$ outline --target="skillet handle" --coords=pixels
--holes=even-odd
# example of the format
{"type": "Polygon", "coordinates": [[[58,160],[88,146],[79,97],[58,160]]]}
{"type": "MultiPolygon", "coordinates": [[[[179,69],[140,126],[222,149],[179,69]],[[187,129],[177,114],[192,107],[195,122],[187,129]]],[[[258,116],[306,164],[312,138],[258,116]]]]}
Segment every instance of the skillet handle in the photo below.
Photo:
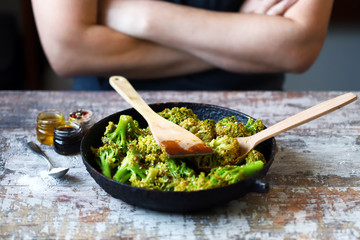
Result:
{"type": "Polygon", "coordinates": [[[252,185],[250,189],[250,192],[263,193],[268,193],[270,189],[270,185],[267,183],[263,182],[259,180],[256,180],[252,185]]]}

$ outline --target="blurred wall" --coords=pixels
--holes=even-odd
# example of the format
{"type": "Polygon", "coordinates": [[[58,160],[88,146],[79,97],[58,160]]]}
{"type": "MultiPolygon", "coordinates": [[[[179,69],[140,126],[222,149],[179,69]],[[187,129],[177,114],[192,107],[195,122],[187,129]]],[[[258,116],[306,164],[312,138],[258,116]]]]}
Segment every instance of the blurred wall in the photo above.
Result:
{"type": "Polygon", "coordinates": [[[349,91],[360,90],[360,24],[340,23],[333,23],[330,26],[326,40],[321,53],[313,66],[306,72],[302,74],[287,74],[284,88],[289,91],[296,90],[334,90],[349,91]]]}
{"type": "MultiPolygon", "coordinates": [[[[0,0],[0,90],[5,89],[27,89],[66,90],[71,88],[72,84],[72,78],[60,78],[51,69],[42,51],[36,31],[31,10],[30,0],[0,0]]],[[[289,91],[306,90],[360,90],[360,74],[358,69],[360,68],[360,0],[337,0],[335,3],[329,30],[323,49],[319,57],[310,70],[302,74],[287,74],[287,79],[285,85],[285,90],[289,91]]]]}
{"type": "Polygon", "coordinates": [[[0,72],[0,89],[21,89],[25,88],[24,54],[24,50],[22,44],[22,37],[21,30],[19,9],[20,9],[18,1],[10,1],[2,0],[0,3],[0,72]]]}

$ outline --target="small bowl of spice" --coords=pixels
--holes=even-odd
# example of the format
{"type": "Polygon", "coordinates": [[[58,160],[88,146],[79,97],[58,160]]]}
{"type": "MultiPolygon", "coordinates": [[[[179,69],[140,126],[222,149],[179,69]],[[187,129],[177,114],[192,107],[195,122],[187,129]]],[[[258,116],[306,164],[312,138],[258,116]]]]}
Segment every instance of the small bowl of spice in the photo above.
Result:
{"type": "Polygon", "coordinates": [[[94,122],[94,116],[92,111],[88,110],[79,109],[75,111],[74,111],[69,114],[69,121],[74,122],[75,122],[81,126],[83,135],[93,124],[94,122]]]}

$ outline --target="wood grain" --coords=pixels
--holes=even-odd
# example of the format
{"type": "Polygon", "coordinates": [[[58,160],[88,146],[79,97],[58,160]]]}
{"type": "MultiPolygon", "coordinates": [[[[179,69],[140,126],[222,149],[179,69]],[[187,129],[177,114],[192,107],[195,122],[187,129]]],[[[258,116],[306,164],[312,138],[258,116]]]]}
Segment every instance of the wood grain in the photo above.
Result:
{"type": "MultiPolygon", "coordinates": [[[[171,214],[152,211],[132,206],[110,196],[99,187],[86,171],[79,155],[69,156],[62,156],[55,153],[51,146],[42,146],[55,165],[61,167],[70,167],[70,171],[64,179],[54,179],[46,175],[47,164],[24,146],[26,142],[32,140],[36,141],[35,124],[36,114],[47,109],[57,109],[66,114],[79,108],[92,110],[98,120],[113,113],[130,107],[116,92],[91,92],[13,91],[1,91],[0,99],[0,239],[7,239],[266,239],[360,239],[360,110],[358,101],[327,115],[277,136],[278,152],[274,163],[264,180],[271,185],[270,193],[265,194],[251,193],[225,205],[205,211],[188,214],[171,214]]],[[[147,103],[182,101],[214,104],[239,110],[263,121],[269,126],[316,104],[342,94],[344,92],[139,92],[147,103]]]]}

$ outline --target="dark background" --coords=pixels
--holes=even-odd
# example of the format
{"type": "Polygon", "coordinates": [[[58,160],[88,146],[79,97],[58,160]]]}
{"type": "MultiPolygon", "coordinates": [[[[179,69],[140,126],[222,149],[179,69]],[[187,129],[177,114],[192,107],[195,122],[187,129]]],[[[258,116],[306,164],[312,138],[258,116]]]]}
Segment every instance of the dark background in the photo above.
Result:
{"type": "MultiPolygon", "coordinates": [[[[72,78],[61,78],[55,74],[49,66],[40,45],[31,9],[30,0],[0,0],[0,90],[33,90],[37,89],[46,90],[66,90],[71,88],[72,82],[72,78]]],[[[359,72],[360,66],[360,0],[337,0],[335,2],[328,34],[324,47],[316,63],[312,66],[310,70],[303,74],[287,74],[287,80],[285,86],[285,90],[291,91],[302,90],[360,90],[360,76],[359,72]]]]}

